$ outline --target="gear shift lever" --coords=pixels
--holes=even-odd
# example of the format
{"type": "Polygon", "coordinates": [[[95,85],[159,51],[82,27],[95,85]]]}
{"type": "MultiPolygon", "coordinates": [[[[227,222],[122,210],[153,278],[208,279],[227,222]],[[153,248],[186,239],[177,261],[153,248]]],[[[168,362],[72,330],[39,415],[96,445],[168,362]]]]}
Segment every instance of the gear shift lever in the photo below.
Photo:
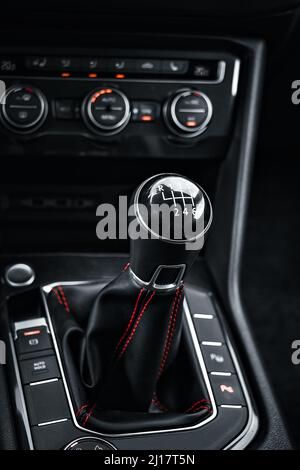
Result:
{"type": "Polygon", "coordinates": [[[57,302],[57,292],[52,293],[50,309],[54,320],[75,402],[78,409],[78,419],[82,425],[103,432],[128,432],[185,425],[209,412],[209,405],[206,401],[205,388],[188,334],[184,325],[182,308],[184,276],[191,266],[203,244],[204,236],[211,223],[212,213],[210,201],[201,187],[184,177],[172,174],[161,174],[148,179],[136,191],[133,197],[133,215],[130,222],[131,247],[130,264],[118,277],[104,287],[96,283],[66,288],[63,295],[79,306],[77,318],[65,318],[59,310],[64,303],[57,302]]]}
{"type": "Polygon", "coordinates": [[[204,243],[204,235],[209,228],[212,220],[212,211],[211,204],[204,190],[187,178],[173,174],[162,174],[151,177],[139,186],[133,197],[135,217],[140,226],[140,237],[134,241],[131,237],[131,254],[130,271],[136,281],[144,287],[162,290],[168,290],[178,287],[184,275],[194,261],[204,243]]]}

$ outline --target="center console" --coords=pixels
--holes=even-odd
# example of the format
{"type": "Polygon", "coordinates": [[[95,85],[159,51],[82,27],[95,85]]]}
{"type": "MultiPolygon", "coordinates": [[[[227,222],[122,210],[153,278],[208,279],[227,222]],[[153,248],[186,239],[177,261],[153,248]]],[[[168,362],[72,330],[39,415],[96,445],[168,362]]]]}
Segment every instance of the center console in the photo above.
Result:
{"type": "MultiPolygon", "coordinates": [[[[1,320],[8,347],[7,375],[12,396],[11,413],[16,422],[16,446],[32,449],[102,450],[153,449],[240,449],[263,446],[271,442],[278,448],[288,446],[288,438],[245,314],[240,294],[240,267],[264,65],[264,44],[257,40],[194,37],[172,38],[162,36],[151,41],[145,37],[137,49],[135,39],[106,38],[103,45],[78,48],[40,46],[3,48],[0,52],[0,78],[5,85],[0,108],[1,157],[9,157],[0,196],[0,214],[2,222],[2,245],[11,255],[0,255],[0,267],[2,275],[1,320]],[[176,244],[176,249],[149,245],[132,246],[130,255],[127,240],[97,240],[95,234],[97,204],[104,203],[116,204],[119,195],[131,196],[142,181],[162,173],[178,173],[202,186],[211,199],[214,217],[204,245],[192,268],[176,244]],[[176,267],[175,277],[167,273],[163,283],[154,267],[176,267]],[[108,371],[110,352],[115,342],[118,360],[108,371]],[[116,311],[121,312],[126,329],[123,334],[116,311]],[[104,386],[99,394],[94,385],[100,381],[104,386]],[[23,233],[16,250],[16,233],[23,233]],[[139,327],[142,320],[148,321],[146,330],[139,327]],[[161,320],[153,319],[155,311],[161,313],[161,320]],[[270,425],[262,425],[262,416],[270,425]]],[[[190,193],[177,196],[172,189],[170,198],[176,205],[180,197],[185,210],[186,198],[193,199],[190,193]]]]}

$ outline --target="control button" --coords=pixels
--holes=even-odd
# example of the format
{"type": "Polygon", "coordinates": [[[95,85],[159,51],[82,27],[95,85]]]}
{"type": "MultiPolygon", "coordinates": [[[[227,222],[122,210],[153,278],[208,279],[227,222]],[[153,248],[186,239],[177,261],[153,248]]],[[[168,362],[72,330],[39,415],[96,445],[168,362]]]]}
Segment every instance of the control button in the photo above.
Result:
{"type": "Polygon", "coordinates": [[[209,342],[224,343],[224,337],[218,318],[197,318],[193,317],[196,333],[199,341],[209,342]]]}
{"type": "Polygon", "coordinates": [[[116,448],[106,441],[102,440],[103,439],[88,437],[83,437],[85,438],[80,438],[72,442],[65,447],[64,450],[116,450],[116,448]]]}
{"type": "Polygon", "coordinates": [[[130,107],[128,99],[120,90],[108,88],[104,88],[95,91],[88,95],[83,104],[82,110],[84,118],[88,126],[100,133],[110,135],[120,131],[126,126],[130,118],[130,107]]]}
{"type": "Polygon", "coordinates": [[[210,379],[213,390],[215,395],[216,401],[218,405],[245,405],[245,400],[238,380],[236,375],[224,376],[214,375],[210,375],[210,379]]]}
{"type": "Polygon", "coordinates": [[[71,71],[80,70],[81,66],[81,61],[79,58],[66,56],[64,57],[59,57],[54,59],[57,64],[58,68],[58,69],[63,70],[71,71]]]}
{"type": "Polygon", "coordinates": [[[158,118],[159,114],[160,107],[158,103],[152,102],[138,102],[138,101],[132,103],[132,121],[141,122],[152,122],[156,120],[158,118]]]}
{"type": "Polygon", "coordinates": [[[78,119],[79,117],[79,107],[78,103],[74,100],[64,99],[60,99],[62,100],[56,100],[55,103],[55,117],[60,120],[71,120],[78,119]]]}
{"type": "Polygon", "coordinates": [[[54,64],[51,60],[51,58],[44,56],[33,56],[31,57],[27,57],[25,60],[27,68],[37,70],[48,70],[52,68],[54,64]]]}
{"type": "Polygon", "coordinates": [[[70,417],[68,404],[66,398],[64,389],[61,380],[57,379],[53,379],[53,381],[43,383],[37,382],[35,384],[27,385],[24,388],[25,395],[29,418],[30,424],[35,425],[66,419],[70,417]]]}
{"type": "Polygon", "coordinates": [[[114,72],[119,72],[123,73],[127,72],[131,72],[135,71],[136,67],[136,61],[132,59],[121,58],[118,58],[114,59],[110,59],[108,63],[108,70],[114,72]]]}
{"type": "Polygon", "coordinates": [[[46,99],[39,89],[37,89],[30,86],[13,86],[7,90],[5,97],[5,104],[2,105],[1,110],[1,117],[6,125],[16,131],[21,132],[31,132],[39,127],[44,121],[46,117],[48,108],[46,99]]]}
{"type": "Polygon", "coordinates": [[[215,371],[216,372],[235,372],[234,367],[228,350],[226,346],[218,346],[202,345],[201,349],[203,354],[206,366],[209,372],[215,371]]]}
{"type": "Polygon", "coordinates": [[[17,337],[16,342],[17,350],[19,355],[49,349],[53,348],[52,347],[50,336],[47,331],[47,326],[38,326],[36,327],[28,328],[17,331],[17,337]]]}
{"type": "Polygon", "coordinates": [[[38,381],[51,379],[60,377],[57,361],[55,355],[49,356],[43,356],[26,360],[20,361],[20,370],[23,384],[27,384],[38,381]]]}
{"type": "Polygon", "coordinates": [[[201,62],[195,61],[193,61],[192,70],[192,74],[194,78],[200,79],[206,81],[214,81],[219,79],[220,75],[221,67],[226,65],[225,64],[224,62],[213,61],[207,60],[208,61],[202,60],[201,62]]]}
{"type": "Polygon", "coordinates": [[[82,58],[81,61],[81,66],[84,71],[98,72],[100,71],[102,72],[106,70],[108,66],[108,61],[109,60],[100,58],[91,57],[89,58],[82,58]]]}
{"type": "Polygon", "coordinates": [[[212,105],[208,97],[201,92],[196,90],[187,90],[178,93],[168,101],[165,107],[165,116],[166,122],[170,129],[177,134],[187,137],[193,137],[198,135],[205,130],[212,116],[212,105]]]}
{"type": "Polygon", "coordinates": [[[76,71],[82,69],[82,59],[78,57],[66,56],[59,57],[47,56],[30,56],[25,59],[27,68],[32,70],[49,71],[76,71]]]}
{"type": "Polygon", "coordinates": [[[162,72],[168,74],[184,74],[188,71],[189,62],[185,60],[164,60],[162,63],[162,72]]]}
{"type": "Polygon", "coordinates": [[[13,73],[16,71],[17,67],[17,63],[15,59],[11,57],[1,57],[0,60],[0,72],[9,73],[13,73]]]}
{"type": "Polygon", "coordinates": [[[188,286],[185,288],[187,300],[191,314],[196,315],[215,316],[215,311],[214,306],[212,302],[211,296],[206,292],[202,291],[191,286],[188,286]]]}
{"type": "Polygon", "coordinates": [[[19,263],[21,264],[16,264],[8,268],[5,273],[5,279],[6,283],[12,287],[19,287],[28,286],[33,283],[35,278],[35,274],[32,268],[28,265],[19,263]]]}
{"type": "Polygon", "coordinates": [[[137,60],[136,63],[136,71],[139,73],[148,73],[152,74],[159,73],[161,68],[161,61],[157,60],[147,59],[143,59],[145,60],[137,60]]]}

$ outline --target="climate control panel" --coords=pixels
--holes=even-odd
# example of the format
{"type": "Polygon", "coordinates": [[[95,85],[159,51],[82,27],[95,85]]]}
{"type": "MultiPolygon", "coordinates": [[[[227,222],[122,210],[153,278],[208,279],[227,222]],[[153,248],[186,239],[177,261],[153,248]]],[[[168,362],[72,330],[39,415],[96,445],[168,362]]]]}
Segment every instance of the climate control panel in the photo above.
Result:
{"type": "Polygon", "coordinates": [[[169,52],[166,57],[152,55],[143,59],[126,56],[117,59],[93,57],[82,58],[67,56],[60,60],[51,56],[24,57],[21,68],[18,61],[0,59],[0,80],[4,81],[6,92],[0,99],[0,134],[14,140],[21,153],[34,153],[36,139],[47,139],[47,147],[42,145],[38,149],[57,154],[67,152],[83,155],[96,154],[108,156],[147,156],[173,158],[186,156],[185,145],[189,147],[188,155],[192,158],[220,157],[220,151],[229,135],[235,100],[238,80],[239,60],[230,53],[182,53],[182,57],[174,57],[174,53],[169,52]],[[93,72],[87,72],[87,68],[94,67],[93,72]],[[209,141],[209,146],[204,145],[209,141]]]}

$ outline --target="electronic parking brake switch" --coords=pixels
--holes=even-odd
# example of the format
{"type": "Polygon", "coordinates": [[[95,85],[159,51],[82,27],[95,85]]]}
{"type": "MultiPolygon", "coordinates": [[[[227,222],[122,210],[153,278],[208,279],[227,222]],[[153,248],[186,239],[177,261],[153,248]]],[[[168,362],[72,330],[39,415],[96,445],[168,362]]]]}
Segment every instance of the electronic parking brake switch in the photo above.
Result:
{"type": "Polygon", "coordinates": [[[43,317],[22,322],[15,323],[15,339],[16,349],[19,360],[19,366],[22,383],[24,388],[24,392],[29,421],[31,426],[37,426],[50,424],[54,422],[67,421],[70,417],[69,409],[63,385],[60,378],[60,372],[46,321],[43,317]]]}
{"type": "Polygon", "coordinates": [[[47,326],[42,325],[16,331],[16,343],[17,351],[19,355],[23,355],[23,354],[52,349],[52,345],[50,337],[47,330],[47,326]]]}

